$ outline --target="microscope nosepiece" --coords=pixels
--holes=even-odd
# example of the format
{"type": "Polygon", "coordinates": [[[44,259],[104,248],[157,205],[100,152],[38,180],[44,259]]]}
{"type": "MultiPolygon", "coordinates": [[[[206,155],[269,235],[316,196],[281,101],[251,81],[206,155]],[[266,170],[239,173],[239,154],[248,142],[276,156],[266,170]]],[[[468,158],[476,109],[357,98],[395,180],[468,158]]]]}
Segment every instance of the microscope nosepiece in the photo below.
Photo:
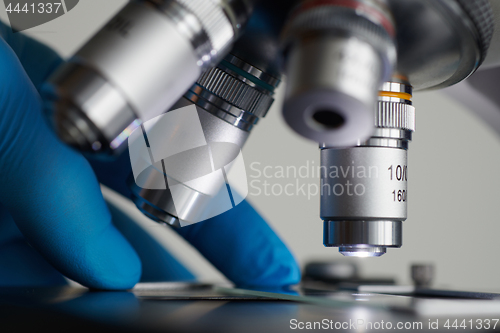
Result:
{"type": "Polygon", "coordinates": [[[321,152],[321,216],[324,221],[324,245],[328,247],[339,247],[339,251],[345,256],[362,257],[375,257],[383,255],[387,248],[398,248],[402,246],[402,221],[406,220],[408,191],[407,187],[408,173],[407,151],[409,142],[415,129],[415,111],[411,101],[412,91],[409,85],[396,82],[390,82],[384,84],[379,94],[378,109],[375,115],[375,131],[373,136],[367,140],[359,142],[354,148],[333,148],[323,144],[321,152]]]}

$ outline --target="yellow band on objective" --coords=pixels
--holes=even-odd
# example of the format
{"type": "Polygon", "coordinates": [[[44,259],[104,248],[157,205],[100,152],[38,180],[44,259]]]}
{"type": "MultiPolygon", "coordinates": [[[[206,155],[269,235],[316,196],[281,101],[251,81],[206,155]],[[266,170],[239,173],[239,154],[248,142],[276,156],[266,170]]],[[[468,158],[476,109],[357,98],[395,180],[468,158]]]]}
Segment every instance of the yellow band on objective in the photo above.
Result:
{"type": "Polygon", "coordinates": [[[384,97],[392,97],[401,99],[411,101],[412,97],[412,95],[407,93],[399,92],[380,91],[379,92],[379,96],[384,97]]]}

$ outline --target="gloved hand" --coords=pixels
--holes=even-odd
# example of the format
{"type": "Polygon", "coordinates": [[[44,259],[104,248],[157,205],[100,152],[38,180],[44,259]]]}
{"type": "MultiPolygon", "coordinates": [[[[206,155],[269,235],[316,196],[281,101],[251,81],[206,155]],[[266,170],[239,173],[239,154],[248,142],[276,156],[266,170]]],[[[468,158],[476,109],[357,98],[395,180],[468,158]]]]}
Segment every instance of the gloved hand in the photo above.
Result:
{"type": "MultiPolygon", "coordinates": [[[[114,163],[91,162],[95,172],[83,156],[62,144],[50,130],[42,114],[43,102],[39,93],[43,82],[62,61],[57,54],[47,47],[18,33],[13,34],[10,28],[0,23],[0,124],[0,286],[25,285],[53,285],[65,282],[61,274],[90,288],[119,290],[133,287],[140,279],[150,281],[193,279],[192,274],[173,258],[146,233],[115,208],[108,210],[97,180],[125,195],[129,194],[124,182],[130,172],[130,162],[126,154],[114,163]]],[[[210,220],[180,229],[179,233],[195,247],[232,281],[243,286],[278,287],[297,283],[300,275],[296,262],[284,244],[251,206],[244,201],[237,208],[210,220]]]]}

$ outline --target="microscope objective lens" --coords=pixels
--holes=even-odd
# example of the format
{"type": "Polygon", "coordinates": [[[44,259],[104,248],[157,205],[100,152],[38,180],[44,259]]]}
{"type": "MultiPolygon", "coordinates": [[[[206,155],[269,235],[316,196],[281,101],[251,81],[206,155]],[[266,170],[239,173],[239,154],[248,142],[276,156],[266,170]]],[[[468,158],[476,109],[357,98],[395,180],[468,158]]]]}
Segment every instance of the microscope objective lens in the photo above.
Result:
{"type": "Polygon", "coordinates": [[[321,215],[324,222],[324,245],[331,247],[339,247],[339,252],[346,256],[357,257],[378,257],[386,253],[386,248],[397,248],[402,246],[402,223],[407,217],[407,195],[408,165],[407,158],[408,144],[415,129],[415,111],[411,101],[412,90],[409,85],[398,82],[388,82],[383,85],[378,98],[378,106],[375,116],[375,130],[371,138],[351,148],[333,148],[323,144],[321,152],[322,169],[321,180],[321,215]],[[347,187],[354,189],[350,192],[342,190],[347,187]]]}

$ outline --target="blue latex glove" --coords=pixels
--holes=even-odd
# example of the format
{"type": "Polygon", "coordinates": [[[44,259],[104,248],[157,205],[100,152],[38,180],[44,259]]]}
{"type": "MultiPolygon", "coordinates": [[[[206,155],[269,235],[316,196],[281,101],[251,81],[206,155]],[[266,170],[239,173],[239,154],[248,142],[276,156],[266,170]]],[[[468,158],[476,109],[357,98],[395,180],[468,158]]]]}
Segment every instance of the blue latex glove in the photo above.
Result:
{"type": "MultiPolygon", "coordinates": [[[[13,34],[9,28],[0,23],[0,144],[0,286],[21,285],[51,285],[65,282],[60,273],[88,287],[114,290],[132,288],[139,280],[150,281],[193,279],[192,275],[147,234],[116,209],[107,209],[97,180],[124,194],[129,194],[124,182],[131,170],[127,154],[112,164],[92,161],[92,167],[83,156],[62,144],[49,129],[42,115],[42,101],[39,92],[44,81],[61,62],[57,54],[45,46],[20,34],[13,34]]],[[[249,286],[278,287],[297,283],[300,278],[298,266],[287,248],[260,216],[248,203],[244,202],[234,209],[213,219],[184,228],[179,232],[232,281],[239,285],[249,286]]]]}

